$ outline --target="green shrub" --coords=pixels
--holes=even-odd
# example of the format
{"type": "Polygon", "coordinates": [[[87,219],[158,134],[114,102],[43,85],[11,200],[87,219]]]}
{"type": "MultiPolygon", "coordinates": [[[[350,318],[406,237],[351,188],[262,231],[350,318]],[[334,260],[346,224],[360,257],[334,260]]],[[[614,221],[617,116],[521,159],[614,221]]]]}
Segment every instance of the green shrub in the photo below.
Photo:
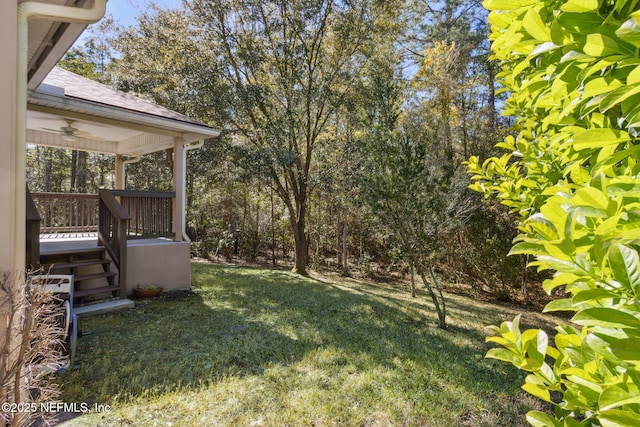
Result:
{"type": "Polygon", "coordinates": [[[571,322],[579,327],[558,325],[553,347],[545,333],[538,330],[519,331],[518,319],[493,328],[497,334],[487,339],[503,347],[490,350],[487,356],[504,361],[530,372],[522,389],[537,397],[555,405],[555,416],[531,411],[526,418],[534,426],[635,426],[640,418],[640,259],[637,252],[640,242],[640,168],[638,164],[640,120],[640,1],[571,0],[565,1],[485,0],[491,25],[492,51],[503,67],[498,79],[511,94],[505,106],[505,114],[517,116],[517,137],[508,137],[498,145],[511,153],[481,163],[477,157],[469,159],[469,168],[475,181],[471,188],[497,197],[518,216],[520,233],[510,253],[535,255],[533,266],[556,273],[542,284],[549,293],[562,286],[569,297],[550,302],[544,311],[564,310],[574,312],[571,322]]]}

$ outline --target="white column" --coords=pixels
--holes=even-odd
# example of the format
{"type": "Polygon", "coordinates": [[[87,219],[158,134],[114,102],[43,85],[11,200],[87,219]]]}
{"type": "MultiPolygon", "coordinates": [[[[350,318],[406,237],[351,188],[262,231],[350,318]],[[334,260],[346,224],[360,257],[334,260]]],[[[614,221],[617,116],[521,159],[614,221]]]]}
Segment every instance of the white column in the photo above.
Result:
{"type": "Polygon", "coordinates": [[[0,201],[0,235],[4,241],[0,248],[0,273],[17,269],[23,270],[25,266],[25,231],[26,225],[24,215],[19,222],[16,217],[17,200],[25,201],[24,196],[18,197],[18,191],[25,195],[25,176],[17,177],[16,152],[16,109],[17,53],[16,49],[17,41],[17,1],[3,2],[0,17],[0,56],[1,60],[0,65],[0,120],[0,201]],[[16,223],[22,224],[21,230],[16,230],[16,223]]]}
{"type": "Polygon", "coordinates": [[[183,241],[183,225],[185,221],[186,203],[186,159],[184,147],[184,140],[178,137],[174,139],[174,150],[173,155],[174,159],[174,187],[176,195],[174,206],[173,227],[173,231],[175,234],[174,241],[183,241]]]}
{"type": "Polygon", "coordinates": [[[121,190],[125,190],[125,164],[123,160],[123,156],[118,153],[115,157],[115,176],[114,189],[121,190]]]}

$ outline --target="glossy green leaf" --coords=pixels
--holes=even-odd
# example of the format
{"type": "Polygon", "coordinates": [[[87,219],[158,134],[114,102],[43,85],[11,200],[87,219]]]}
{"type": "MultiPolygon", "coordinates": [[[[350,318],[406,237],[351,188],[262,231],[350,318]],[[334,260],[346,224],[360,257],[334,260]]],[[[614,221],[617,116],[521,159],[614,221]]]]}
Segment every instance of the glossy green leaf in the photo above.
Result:
{"type": "Polygon", "coordinates": [[[552,279],[548,279],[544,281],[543,286],[545,290],[549,293],[554,289],[561,286],[573,283],[581,278],[579,276],[568,273],[556,273],[552,279]]]}
{"type": "Polygon", "coordinates": [[[583,88],[582,93],[585,98],[591,98],[600,95],[609,93],[623,85],[621,81],[610,76],[601,77],[593,78],[589,80],[585,83],[583,88]]]}
{"type": "Polygon", "coordinates": [[[606,211],[609,204],[609,200],[607,196],[601,191],[596,188],[592,187],[584,187],[577,190],[575,195],[572,201],[577,205],[589,206],[606,211]]]}
{"type": "Polygon", "coordinates": [[[631,140],[631,138],[627,132],[622,130],[609,128],[604,128],[602,129],[590,129],[580,133],[574,137],[573,147],[579,151],[594,148],[598,148],[613,144],[619,144],[631,140]]]}
{"type": "Polygon", "coordinates": [[[519,365],[521,361],[520,357],[511,351],[504,348],[493,348],[488,350],[485,357],[499,360],[504,362],[511,363],[515,365],[519,365]]]}
{"type": "Polygon", "coordinates": [[[525,15],[522,22],[525,30],[536,40],[545,42],[551,40],[549,28],[546,26],[541,17],[539,8],[530,8],[525,15]]]}
{"type": "Polygon", "coordinates": [[[633,360],[640,361],[640,338],[627,338],[613,341],[610,345],[611,350],[614,355],[619,358],[623,360],[633,360]]]}
{"type": "Polygon", "coordinates": [[[638,414],[634,412],[618,410],[614,409],[599,414],[598,419],[603,427],[638,427],[638,414]]]}
{"type": "Polygon", "coordinates": [[[559,421],[556,420],[549,415],[545,413],[537,411],[529,411],[526,415],[527,422],[535,427],[563,427],[563,424],[559,421]]]}
{"type": "Polygon", "coordinates": [[[602,307],[604,308],[588,308],[577,313],[571,320],[580,325],[627,329],[640,329],[640,320],[636,317],[628,313],[612,308],[602,307]]]}
{"type": "Polygon", "coordinates": [[[596,57],[602,56],[613,55],[620,52],[621,48],[616,41],[600,33],[593,33],[587,35],[585,44],[583,48],[584,52],[588,55],[596,57]]]}
{"type": "Polygon", "coordinates": [[[531,254],[546,254],[547,252],[543,244],[537,243],[526,242],[522,242],[513,246],[507,255],[531,254]]]}
{"type": "Polygon", "coordinates": [[[609,250],[608,255],[609,266],[616,281],[620,283],[628,289],[633,290],[636,294],[640,292],[640,258],[637,251],[621,244],[613,244],[609,250]]]}
{"type": "Polygon", "coordinates": [[[640,47],[640,26],[638,22],[635,18],[630,18],[621,25],[616,31],[616,35],[622,40],[626,42],[631,44],[637,48],[640,47]]]}
{"type": "Polygon", "coordinates": [[[595,288],[577,292],[571,299],[571,305],[573,306],[585,302],[602,300],[603,299],[618,299],[620,296],[619,292],[610,291],[606,289],[602,288],[595,288]]]}
{"type": "Polygon", "coordinates": [[[567,12],[588,12],[597,10],[599,6],[598,0],[569,0],[560,6],[560,10],[567,12]]]}
{"type": "Polygon", "coordinates": [[[513,10],[525,6],[529,6],[537,3],[537,0],[484,0],[482,4],[485,9],[490,10],[513,10]]]}
{"type": "Polygon", "coordinates": [[[547,387],[541,379],[534,375],[528,375],[525,380],[525,384],[521,388],[535,397],[536,397],[546,402],[551,403],[551,399],[550,392],[547,387]]]}
{"type": "Polygon", "coordinates": [[[588,276],[589,272],[585,270],[579,265],[573,262],[568,261],[560,260],[556,258],[547,256],[538,256],[537,259],[539,263],[547,267],[563,273],[568,273],[573,274],[580,277],[588,276]]]}
{"type": "Polygon", "coordinates": [[[554,300],[550,302],[544,307],[543,312],[569,311],[574,311],[575,309],[570,298],[563,298],[561,299],[554,300]]]}
{"type": "Polygon", "coordinates": [[[627,386],[626,388],[620,385],[616,384],[603,389],[598,402],[600,411],[605,411],[629,404],[640,403],[640,394],[637,393],[637,390],[629,391],[627,386]]]}
{"type": "Polygon", "coordinates": [[[637,157],[640,153],[640,145],[635,145],[631,147],[631,148],[619,151],[613,154],[598,162],[593,168],[593,175],[599,174],[608,168],[626,159],[631,158],[637,157]]]}
{"type": "Polygon", "coordinates": [[[599,103],[599,110],[604,113],[615,106],[619,105],[624,101],[640,93],[640,83],[632,85],[626,85],[615,90],[606,95],[599,103]]]}

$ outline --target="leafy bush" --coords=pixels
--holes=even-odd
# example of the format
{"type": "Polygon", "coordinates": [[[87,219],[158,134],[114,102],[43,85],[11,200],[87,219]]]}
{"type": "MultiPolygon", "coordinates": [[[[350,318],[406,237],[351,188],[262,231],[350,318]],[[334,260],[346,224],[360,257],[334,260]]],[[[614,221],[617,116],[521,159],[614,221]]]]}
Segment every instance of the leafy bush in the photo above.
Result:
{"type": "Polygon", "coordinates": [[[558,325],[553,347],[545,333],[538,330],[519,331],[518,319],[493,328],[498,334],[487,339],[504,347],[490,350],[487,356],[505,361],[529,372],[523,390],[555,405],[555,416],[531,411],[526,418],[534,426],[575,426],[580,425],[635,426],[640,416],[640,259],[638,255],[640,232],[640,166],[637,161],[640,147],[637,143],[640,127],[640,16],[638,0],[603,1],[593,0],[539,1],[527,0],[485,0],[492,29],[492,50],[503,67],[498,79],[511,94],[504,113],[517,116],[518,137],[507,137],[499,146],[511,152],[481,163],[477,157],[469,159],[475,190],[498,197],[520,220],[519,233],[511,254],[533,254],[538,270],[555,270],[554,276],[542,283],[547,293],[563,286],[569,297],[550,302],[544,311],[565,310],[574,312],[572,322],[580,327],[558,325]]]}

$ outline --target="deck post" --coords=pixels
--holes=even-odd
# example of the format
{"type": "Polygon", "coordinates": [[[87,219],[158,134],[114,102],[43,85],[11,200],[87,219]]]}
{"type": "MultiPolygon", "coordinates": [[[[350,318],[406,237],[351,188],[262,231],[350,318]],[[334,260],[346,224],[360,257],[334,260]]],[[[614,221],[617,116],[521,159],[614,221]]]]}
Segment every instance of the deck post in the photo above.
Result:
{"type": "Polygon", "coordinates": [[[175,199],[173,208],[174,212],[173,230],[174,234],[174,241],[183,241],[182,229],[185,219],[186,181],[186,162],[184,146],[184,139],[177,137],[174,140],[174,179],[175,199]]]}
{"type": "Polygon", "coordinates": [[[26,192],[26,268],[37,269],[40,267],[40,224],[41,218],[30,193],[27,187],[26,192]]]}
{"type": "Polygon", "coordinates": [[[120,289],[120,298],[126,298],[127,284],[127,222],[131,217],[116,200],[111,191],[99,189],[99,227],[98,236],[99,242],[104,246],[118,270],[118,278],[120,289]]]}
{"type": "Polygon", "coordinates": [[[125,189],[125,164],[123,160],[123,156],[118,153],[115,157],[115,170],[114,189],[122,190],[125,189]]]}

